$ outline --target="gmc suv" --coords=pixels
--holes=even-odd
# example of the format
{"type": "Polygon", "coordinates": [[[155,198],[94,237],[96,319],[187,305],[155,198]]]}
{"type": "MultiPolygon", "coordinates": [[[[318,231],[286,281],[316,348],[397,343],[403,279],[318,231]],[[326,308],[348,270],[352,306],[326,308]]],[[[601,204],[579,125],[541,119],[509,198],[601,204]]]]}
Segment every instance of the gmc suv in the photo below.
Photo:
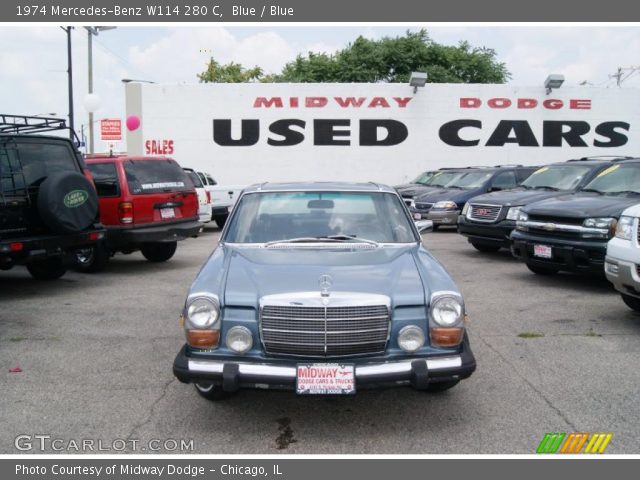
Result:
{"type": "Polygon", "coordinates": [[[522,207],[534,202],[575,192],[584,186],[603,170],[625,157],[585,157],[552,164],[538,169],[517,188],[503,191],[494,192],[474,197],[464,207],[458,219],[458,232],[467,237],[472,246],[481,252],[491,252],[510,247],[510,234],[515,229],[517,216],[522,207]]]}
{"type": "Polygon", "coordinates": [[[448,182],[444,188],[438,189],[415,198],[414,205],[409,208],[415,220],[426,219],[433,221],[435,230],[442,225],[456,226],[458,219],[463,207],[469,199],[485,193],[514,188],[533,173],[538,167],[525,167],[520,165],[510,166],[480,167],[470,169],[448,182]]]}

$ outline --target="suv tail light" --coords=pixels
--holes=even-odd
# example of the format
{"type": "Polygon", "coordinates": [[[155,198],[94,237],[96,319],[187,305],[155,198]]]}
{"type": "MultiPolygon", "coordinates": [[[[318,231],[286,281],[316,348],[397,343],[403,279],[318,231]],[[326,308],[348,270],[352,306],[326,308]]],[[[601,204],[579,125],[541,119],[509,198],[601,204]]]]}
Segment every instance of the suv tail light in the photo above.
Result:
{"type": "Polygon", "coordinates": [[[206,191],[207,203],[210,204],[212,203],[211,194],[211,192],[210,191],[206,191]]]}
{"type": "Polygon", "coordinates": [[[120,202],[118,209],[120,222],[123,224],[129,224],[133,223],[133,204],[130,202],[120,202]]]}

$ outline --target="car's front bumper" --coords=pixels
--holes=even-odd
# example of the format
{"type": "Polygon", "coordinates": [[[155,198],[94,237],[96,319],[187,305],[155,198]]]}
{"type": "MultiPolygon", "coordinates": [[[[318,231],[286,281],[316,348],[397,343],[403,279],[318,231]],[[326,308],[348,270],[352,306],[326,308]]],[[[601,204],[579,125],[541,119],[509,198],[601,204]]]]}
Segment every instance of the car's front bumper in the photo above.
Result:
{"type": "Polygon", "coordinates": [[[513,256],[529,264],[565,271],[600,275],[604,275],[604,261],[606,250],[606,241],[598,240],[572,239],[562,239],[538,235],[514,230],[511,235],[512,244],[511,249],[513,256]],[[552,259],[545,259],[534,256],[534,245],[544,245],[552,248],[552,259]]]}
{"type": "Polygon", "coordinates": [[[509,248],[511,243],[510,236],[511,232],[515,229],[515,221],[511,220],[504,220],[493,223],[483,223],[471,221],[461,214],[458,219],[458,232],[467,238],[471,242],[492,245],[509,248]]]}
{"type": "Polygon", "coordinates": [[[640,298],[640,276],[638,273],[638,268],[635,263],[608,256],[605,257],[605,267],[604,269],[606,277],[614,286],[616,290],[624,294],[640,298]]]}
{"type": "MultiPolygon", "coordinates": [[[[174,362],[173,369],[174,375],[183,383],[209,382],[221,387],[226,391],[236,391],[241,388],[284,389],[293,391],[296,387],[297,363],[323,363],[319,360],[303,358],[285,363],[263,361],[257,362],[239,358],[205,359],[201,357],[189,357],[185,346],[179,352],[174,362]]],[[[417,389],[425,389],[429,383],[453,381],[468,378],[474,371],[477,366],[466,335],[458,353],[439,356],[408,358],[386,362],[346,359],[326,359],[325,363],[355,363],[356,389],[392,386],[411,386],[417,389]]]]}
{"type": "Polygon", "coordinates": [[[410,211],[414,219],[418,220],[423,219],[431,220],[436,225],[447,225],[456,226],[458,218],[461,212],[460,210],[436,210],[432,209],[425,211],[414,208],[410,208],[410,211]]]}

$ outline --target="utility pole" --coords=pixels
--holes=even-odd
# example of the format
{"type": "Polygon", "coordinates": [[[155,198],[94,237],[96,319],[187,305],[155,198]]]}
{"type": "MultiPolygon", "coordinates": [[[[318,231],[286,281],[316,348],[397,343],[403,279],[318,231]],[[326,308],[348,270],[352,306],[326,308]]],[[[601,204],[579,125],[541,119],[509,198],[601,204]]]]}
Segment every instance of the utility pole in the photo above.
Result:
{"type": "MultiPolygon", "coordinates": [[[[88,38],[88,94],[93,94],[93,70],[92,47],[92,40],[93,34],[90,27],[87,28],[88,38]]],[[[89,144],[87,149],[85,145],[85,150],[90,154],[94,154],[94,141],[93,118],[93,110],[88,113],[89,144]]]]}
{"type": "Polygon", "coordinates": [[[628,67],[618,67],[616,73],[609,75],[609,78],[616,78],[616,84],[619,88],[624,81],[637,72],[640,71],[640,66],[630,66],[628,67]],[[626,74],[625,76],[625,72],[629,72],[626,74]]]}
{"type": "Polygon", "coordinates": [[[69,26],[65,27],[60,27],[65,31],[67,35],[67,53],[68,67],[67,71],[68,75],[68,93],[69,115],[68,113],[70,133],[69,135],[71,140],[74,141],[74,116],[73,93],[73,84],[72,61],[71,31],[74,27],[69,26]]]}
{"type": "MultiPolygon", "coordinates": [[[[88,94],[93,94],[93,63],[92,46],[93,42],[92,40],[93,36],[97,36],[102,31],[114,29],[118,27],[98,26],[91,26],[87,27],[83,27],[87,30],[88,36],[88,94]]],[[[93,111],[88,111],[88,135],[89,139],[87,153],[94,154],[94,128],[93,111]]]]}

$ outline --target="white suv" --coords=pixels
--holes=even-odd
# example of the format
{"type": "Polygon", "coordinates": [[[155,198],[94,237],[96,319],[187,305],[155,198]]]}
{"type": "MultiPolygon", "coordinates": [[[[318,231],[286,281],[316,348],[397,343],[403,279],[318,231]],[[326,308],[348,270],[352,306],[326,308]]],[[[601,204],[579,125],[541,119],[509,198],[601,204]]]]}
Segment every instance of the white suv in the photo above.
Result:
{"type": "Polygon", "coordinates": [[[628,208],[624,210],[618,222],[615,235],[608,243],[605,261],[605,273],[607,278],[621,294],[623,300],[627,306],[636,311],[640,311],[640,233],[639,229],[640,215],[640,204],[628,208]]]}

